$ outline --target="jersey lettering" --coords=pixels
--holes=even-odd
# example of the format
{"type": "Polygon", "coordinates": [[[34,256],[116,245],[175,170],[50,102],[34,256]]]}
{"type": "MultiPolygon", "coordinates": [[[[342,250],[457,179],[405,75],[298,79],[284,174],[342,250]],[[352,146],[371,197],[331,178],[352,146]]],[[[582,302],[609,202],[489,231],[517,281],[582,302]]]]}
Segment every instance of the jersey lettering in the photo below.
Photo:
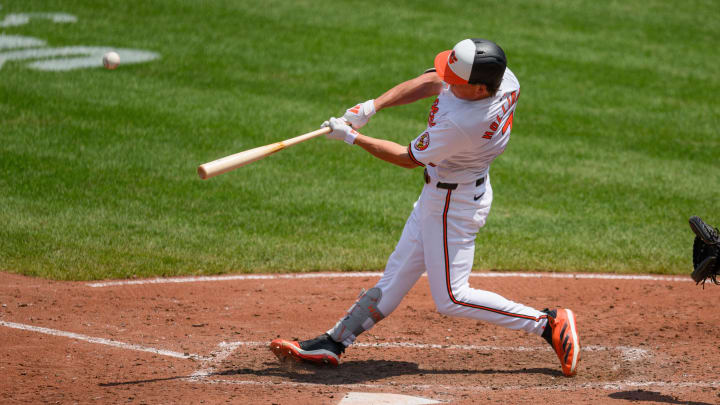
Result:
{"type": "Polygon", "coordinates": [[[430,111],[431,109],[428,119],[428,126],[432,127],[436,125],[435,120],[434,122],[435,115],[439,110],[438,106],[439,100],[439,98],[436,98],[436,99],[431,106],[430,111]]]}
{"type": "Polygon", "coordinates": [[[514,108],[519,98],[519,89],[507,95],[502,106],[503,115],[497,115],[496,120],[491,123],[488,129],[481,138],[487,139],[491,139],[499,128],[499,126],[505,119],[505,123],[502,128],[501,134],[505,134],[507,130],[512,128],[514,108]]]}
{"type": "Polygon", "coordinates": [[[513,116],[514,112],[511,112],[505,124],[502,129],[502,133],[503,135],[507,132],[508,128],[511,129],[512,129],[513,116]]]}

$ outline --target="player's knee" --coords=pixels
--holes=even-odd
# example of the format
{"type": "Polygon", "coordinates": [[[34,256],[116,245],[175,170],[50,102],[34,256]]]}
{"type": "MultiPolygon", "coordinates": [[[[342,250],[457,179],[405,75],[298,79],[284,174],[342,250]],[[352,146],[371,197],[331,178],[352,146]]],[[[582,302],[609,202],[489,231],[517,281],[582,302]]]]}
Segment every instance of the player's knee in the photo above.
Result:
{"type": "Polygon", "coordinates": [[[449,296],[444,297],[439,297],[434,299],[436,309],[440,314],[447,315],[454,315],[457,309],[457,305],[453,303],[449,296]]]}
{"type": "Polygon", "coordinates": [[[465,295],[464,289],[457,289],[457,291],[454,290],[452,296],[450,294],[447,290],[441,291],[443,292],[437,294],[433,294],[433,298],[436,306],[436,310],[441,314],[451,316],[457,315],[462,308],[457,302],[458,300],[462,300],[465,295]]]}

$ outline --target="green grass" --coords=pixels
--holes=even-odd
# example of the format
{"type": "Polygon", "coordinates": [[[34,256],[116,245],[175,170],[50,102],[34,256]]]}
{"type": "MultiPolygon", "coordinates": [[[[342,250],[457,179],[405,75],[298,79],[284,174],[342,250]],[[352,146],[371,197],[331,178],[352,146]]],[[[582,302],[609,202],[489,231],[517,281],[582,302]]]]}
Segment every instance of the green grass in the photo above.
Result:
{"type": "MultiPolygon", "coordinates": [[[[0,28],[0,34],[41,38],[52,47],[80,45],[143,49],[161,53],[161,60],[106,71],[100,68],[44,73],[26,68],[26,62],[8,61],[0,70],[0,270],[59,279],[87,279],[163,275],[298,271],[383,269],[421,186],[421,170],[404,170],[372,158],[360,149],[322,139],[309,141],[241,169],[207,181],[196,178],[197,164],[313,130],[326,118],[414,76],[431,65],[434,55],[466,37],[486,37],[502,44],[523,88],[508,150],[492,166],[495,199],[488,223],[477,238],[476,269],[689,273],[692,236],[686,220],[693,214],[720,226],[720,78],[716,38],[720,37],[720,3],[709,1],[493,1],[391,2],[275,1],[72,1],[1,1],[0,17],[19,12],[65,12],[78,16],[77,24],[58,24],[36,19],[24,26],[0,28]]],[[[364,132],[405,144],[423,130],[431,99],[381,112],[364,132]]]]}

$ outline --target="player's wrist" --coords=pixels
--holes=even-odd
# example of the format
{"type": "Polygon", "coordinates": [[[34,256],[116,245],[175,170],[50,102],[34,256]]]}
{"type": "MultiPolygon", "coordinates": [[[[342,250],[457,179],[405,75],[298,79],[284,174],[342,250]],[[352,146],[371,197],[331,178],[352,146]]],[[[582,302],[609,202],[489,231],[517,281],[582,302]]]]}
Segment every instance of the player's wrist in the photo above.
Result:
{"type": "Polygon", "coordinates": [[[350,145],[354,145],[356,139],[359,134],[358,132],[352,129],[351,129],[346,133],[344,141],[348,144],[350,145]]]}

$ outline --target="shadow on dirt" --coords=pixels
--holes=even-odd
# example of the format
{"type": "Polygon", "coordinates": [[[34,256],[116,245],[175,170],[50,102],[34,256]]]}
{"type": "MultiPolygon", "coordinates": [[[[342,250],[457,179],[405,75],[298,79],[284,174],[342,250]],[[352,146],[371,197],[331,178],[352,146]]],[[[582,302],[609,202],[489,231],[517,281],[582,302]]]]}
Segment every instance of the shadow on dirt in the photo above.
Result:
{"type": "Polygon", "coordinates": [[[252,375],[260,377],[283,377],[299,383],[307,383],[331,385],[363,383],[399,376],[415,375],[419,376],[432,375],[464,375],[523,374],[540,374],[557,377],[563,375],[557,370],[546,368],[525,368],[513,370],[507,370],[485,369],[481,370],[453,369],[448,370],[444,369],[435,370],[431,369],[422,369],[415,363],[400,361],[374,360],[344,362],[337,368],[287,362],[277,366],[259,370],[246,368],[228,370],[215,373],[215,375],[231,376],[236,375],[252,375]]]}
{"type": "MultiPolygon", "coordinates": [[[[285,378],[297,383],[335,385],[365,383],[393,377],[413,375],[419,376],[446,375],[515,375],[540,374],[559,378],[562,374],[558,370],[546,368],[524,368],[513,370],[498,370],[494,369],[472,370],[465,369],[447,370],[420,369],[416,363],[400,361],[371,360],[343,362],[338,368],[324,366],[287,362],[279,364],[275,362],[265,364],[267,368],[259,369],[243,368],[212,372],[201,376],[205,378],[251,375],[258,377],[278,377],[285,378]]],[[[161,378],[100,383],[100,387],[109,387],[150,383],[199,378],[191,376],[174,376],[161,378]]]]}
{"type": "Polygon", "coordinates": [[[644,401],[658,403],[692,405],[713,405],[705,402],[685,401],[681,400],[669,395],[665,395],[658,392],[639,390],[632,391],[623,391],[610,394],[609,397],[614,399],[632,401],[634,402],[639,401],[644,401]]]}
{"type": "Polygon", "coordinates": [[[172,377],[156,378],[152,379],[138,380],[115,382],[99,383],[98,386],[103,387],[111,387],[128,385],[132,385],[150,383],[163,382],[168,381],[190,379],[194,377],[190,376],[174,376],[172,377]]]}

